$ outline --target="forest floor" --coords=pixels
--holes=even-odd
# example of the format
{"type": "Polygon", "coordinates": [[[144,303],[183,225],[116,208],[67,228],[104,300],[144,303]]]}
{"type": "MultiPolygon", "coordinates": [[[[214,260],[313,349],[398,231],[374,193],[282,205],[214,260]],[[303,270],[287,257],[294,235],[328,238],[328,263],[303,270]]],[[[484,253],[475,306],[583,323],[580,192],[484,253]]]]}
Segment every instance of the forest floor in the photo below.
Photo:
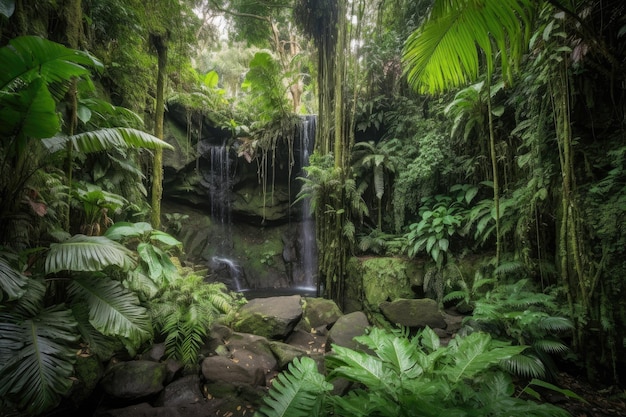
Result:
{"type": "Polygon", "coordinates": [[[568,373],[559,373],[558,381],[555,383],[560,388],[570,390],[585,400],[585,402],[556,393],[545,393],[544,397],[548,402],[567,410],[574,417],[626,417],[626,389],[613,386],[608,386],[604,387],[589,383],[583,379],[568,373]]]}

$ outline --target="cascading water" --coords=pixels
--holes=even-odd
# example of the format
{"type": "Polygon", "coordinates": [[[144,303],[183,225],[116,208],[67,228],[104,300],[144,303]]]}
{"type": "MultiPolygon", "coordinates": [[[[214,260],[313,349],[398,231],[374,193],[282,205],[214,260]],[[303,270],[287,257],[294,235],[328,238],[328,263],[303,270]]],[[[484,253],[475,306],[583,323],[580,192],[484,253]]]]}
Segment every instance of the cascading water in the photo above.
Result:
{"type": "Polygon", "coordinates": [[[211,203],[211,217],[218,220],[223,224],[230,224],[230,201],[229,197],[231,189],[229,150],[225,144],[221,145],[211,145],[209,148],[210,171],[208,181],[210,201],[211,203]]]}
{"type": "MultiPolygon", "coordinates": [[[[302,216],[300,227],[301,255],[301,261],[304,278],[302,283],[304,287],[310,289],[316,287],[317,257],[317,252],[315,232],[315,223],[311,211],[310,200],[303,201],[302,216]]],[[[317,117],[314,115],[302,116],[302,122],[300,132],[300,161],[303,168],[309,165],[309,157],[313,150],[315,135],[317,117]]],[[[300,175],[304,176],[305,173],[303,169],[300,175]]]]}
{"type": "Polygon", "coordinates": [[[221,275],[227,275],[228,280],[227,284],[236,291],[241,292],[245,287],[245,277],[243,273],[242,268],[238,265],[232,260],[228,258],[217,256],[213,256],[211,259],[212,267],[214,271],[221,272],[221,270],[226,270],[221,275]]]}
{"type": "Polygon", "coordinates": [[[233,290],[241,291],[247,287],[244,269],[232,258],[233,248],[231,216],[231,205],[232,179],[231,166],[229,154],[229,147],[225,144],[217,145],[211,144],[204,148],[205,159],[209,162],[208,170],[203,173],[203,184],[208,191],[210,203],[210,216],[214,223],[212,229],[211,244],[214,254],[210,258],[209,265],[215,276],[233,290]]]}

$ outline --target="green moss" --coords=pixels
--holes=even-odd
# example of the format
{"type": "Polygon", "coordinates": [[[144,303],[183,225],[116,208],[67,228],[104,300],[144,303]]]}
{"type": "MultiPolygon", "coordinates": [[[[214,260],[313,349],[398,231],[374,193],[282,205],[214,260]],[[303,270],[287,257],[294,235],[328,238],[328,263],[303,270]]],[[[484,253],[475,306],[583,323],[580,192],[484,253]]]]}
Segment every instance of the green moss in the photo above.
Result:
{"type": "Polygon", "coordinates": [[[381,302],[401,298],[414,298],[415,294],[413,289],[421,286],[423,282],[423,265],[413,260],[393,257],[372,257],[370,258],[353,258],[348,263],[347,269],[349,278],[346,288],[346,312],[353,311],[361,308],[367,311],[376,311],[381,302]],[[361,300],[361,306],[357,306],[356,299],[361,300]]]}

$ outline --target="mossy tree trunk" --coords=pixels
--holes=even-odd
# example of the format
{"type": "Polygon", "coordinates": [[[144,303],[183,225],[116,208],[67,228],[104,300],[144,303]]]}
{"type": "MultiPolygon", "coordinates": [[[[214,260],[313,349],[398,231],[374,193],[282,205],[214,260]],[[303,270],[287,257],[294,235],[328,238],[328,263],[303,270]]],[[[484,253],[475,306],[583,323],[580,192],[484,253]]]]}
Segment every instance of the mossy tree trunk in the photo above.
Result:
{"type": "Polygon", "coordinates": [[[346,112],[344,97],[344,85],[346,81],[347,29],[347,0],[300,0],[296,7],[296,18],[313,39],[318,49],[318,59],[319,111],[316,135],[316,153],[323,155],[333,155],[333,167],[328,180],[324,185],[322,195],[318,196],[318,202],[315,214],[318,251],[318,283],[324,283],[324,296],[335,301],[342,306],[346,265],[351,244],[345,233],[346,224],[351,222],[346,193],[346,182],[349,178],[349,137],[347,133],[346,112]]]}
{"type": "MultiPolygon", "coordinates": [[[[154,135],[160,139],[164,139],[164,132],[165,86],[165,82],[167,63],[167,53],[168,51],[166,34],[150,34],[151,45],[156,49],[158,63],[157,68],[157,84],[156,95],[154,135]]],[[[160,228],[161,222],[161,202],[163,190],[162,184],[163,178],[163,149],[156,149],[153,162],[153,172],[151,194],[151,204],[152,208],[151,217],[151,221],[152,227],[156,229],[160,228]]]]}

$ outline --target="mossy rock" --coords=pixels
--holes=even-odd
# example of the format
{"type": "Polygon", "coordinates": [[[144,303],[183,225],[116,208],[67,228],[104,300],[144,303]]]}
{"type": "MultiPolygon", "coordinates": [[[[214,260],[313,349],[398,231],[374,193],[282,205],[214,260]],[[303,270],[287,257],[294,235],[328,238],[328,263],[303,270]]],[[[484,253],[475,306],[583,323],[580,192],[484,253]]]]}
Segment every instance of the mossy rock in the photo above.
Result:
{"type": "Polygon", "coordinates": [[[419,284],[419,266],[413,261],[401,258],[389,257],[373,257],[363,259],[359,268],[361,276],[364,302],[364,307],[369,310],[376,310],[381,302],[403,298],[412,298],[415,294],[412,288],[419,284]]]}

